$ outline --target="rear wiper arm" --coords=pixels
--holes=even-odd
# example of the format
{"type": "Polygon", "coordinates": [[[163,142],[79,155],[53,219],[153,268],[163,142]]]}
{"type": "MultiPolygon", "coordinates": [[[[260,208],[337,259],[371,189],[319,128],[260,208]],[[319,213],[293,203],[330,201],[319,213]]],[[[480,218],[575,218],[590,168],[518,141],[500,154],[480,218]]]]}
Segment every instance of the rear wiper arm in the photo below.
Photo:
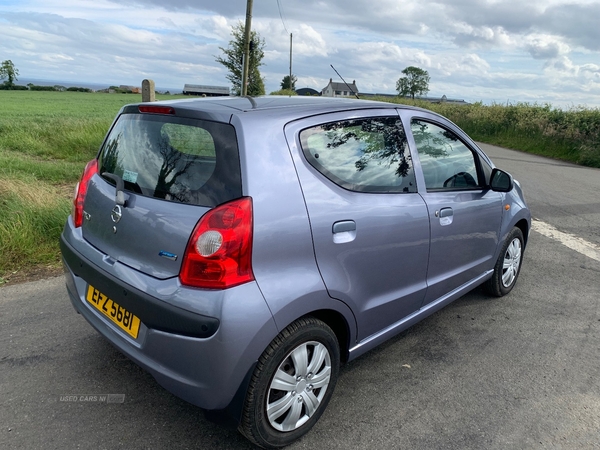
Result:
{"type": "Polygon", "coordinates": [[[102,172],[102,176],[112,180],[116,183],[116,190],[115,201],[117,205],[126,206],[126,200],[124,192],[124,182],[122,178],[118,175],[107,172],[102,172]]]}

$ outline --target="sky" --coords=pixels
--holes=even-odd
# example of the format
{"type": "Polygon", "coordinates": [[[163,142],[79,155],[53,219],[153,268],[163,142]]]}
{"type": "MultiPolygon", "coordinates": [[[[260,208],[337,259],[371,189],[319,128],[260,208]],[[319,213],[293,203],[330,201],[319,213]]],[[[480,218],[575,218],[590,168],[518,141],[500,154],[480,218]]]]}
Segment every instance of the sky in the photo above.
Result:
{"type": "MultiPolygon", "coordinates": [[[[557,107],[600,107],[600,0],[401,0],[255,0],[252,13],[252,27],[265,41],[265,57],[261,69],[267,93],[279,89],[283,77],[289,73],[289,34],[293,34],[293,73],[298,77],[297,88],[308,87],[321,91],[330,80],[341,82],[331,65],[351,84],[354,79],[360,92],[393,94],[403,68],[416,65],[430,74],[429,97],[445,97],[475,102],[552,104],[557,107]]],[[[230,42],[232,26],[245,21],[247,1],[239,0],[0,0],[0,61],[11,60],[19,71],[19,78],[53,80],[76,86],[77,82],[139,86],[144,78],[154,79],[156,86],[182,90],[184,83],[223,86],[229,86],[226,69],[214,60],[230,42]]]]}

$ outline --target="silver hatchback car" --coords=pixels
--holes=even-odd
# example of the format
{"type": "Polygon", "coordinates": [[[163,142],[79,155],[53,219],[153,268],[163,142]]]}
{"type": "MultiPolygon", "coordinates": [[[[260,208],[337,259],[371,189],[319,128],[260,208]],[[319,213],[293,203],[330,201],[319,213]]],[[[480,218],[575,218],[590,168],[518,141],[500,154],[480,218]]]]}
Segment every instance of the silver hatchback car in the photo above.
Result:
{"type": "Polygon", "coordinates": [[[149,372],[168,391],[208,411],[227,411],[237,422],[240,431],[255,444],[270,448],[286,446],[306,433],[320,417],[333,393],[341,363],[349,362],[483,283],[493,296],[507,295],[516,284],[532,220],[519,184],[492,162],[463,131],[445,118],[423,109],[359,100],[291,97],[234,98],[182,100],[128,105],[119,112],[98,153],[85,167],[61,241],[68,291],[75,309],[114,346],[149,372]]]}

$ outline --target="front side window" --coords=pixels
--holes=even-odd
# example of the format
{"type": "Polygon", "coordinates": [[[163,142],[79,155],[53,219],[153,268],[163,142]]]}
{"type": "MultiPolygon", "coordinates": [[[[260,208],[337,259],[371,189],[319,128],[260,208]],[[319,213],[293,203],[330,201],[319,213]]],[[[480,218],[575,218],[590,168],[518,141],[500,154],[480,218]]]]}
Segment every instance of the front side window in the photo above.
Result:
{"type": "Polygon", "coordinates": [[[397,192],[407,193],[416,192],[416,186],[411,156],[408,148],[406,135],[399,118],[395,116],[349,120],[327,123],[303,130],[299,135],[303,152],[308,162],[323,175],[341,187],[352,191],[388,193],[397,192]]]}
{"type": "Polygon", "coordinates": [[[241,179],[237,143],[234,130],[230,125],[161,115],[123,114],[119,118],[109,135],[100,153],[99,161],[102,173],[107,172],[117,175],[122,178],[126,189],[147,196],[177,202],[206,206],[213,206],[241,196],[241,179]]]}
{"type": "Polygon", "coordinates": [[[474,189],[480,186],[479,178],[474,154],[453,132],[434,124],[422,120],[412,119],[411,128],[419,156],[427,190],[466,189],[474,189]]]}

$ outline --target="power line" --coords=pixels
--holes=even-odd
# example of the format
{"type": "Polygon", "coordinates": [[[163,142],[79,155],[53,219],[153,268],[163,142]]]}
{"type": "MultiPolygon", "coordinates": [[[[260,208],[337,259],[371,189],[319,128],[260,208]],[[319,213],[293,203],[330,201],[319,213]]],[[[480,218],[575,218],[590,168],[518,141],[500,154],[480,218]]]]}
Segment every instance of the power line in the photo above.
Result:
{"type": "Polygon", "coordinates": [[[289,33],[285,24],[285,23],[282,12],[280,2],[281,1],[277,0],[278,9],[281,20],[283,25],[286,32],[287,33],[289,33]]]}

